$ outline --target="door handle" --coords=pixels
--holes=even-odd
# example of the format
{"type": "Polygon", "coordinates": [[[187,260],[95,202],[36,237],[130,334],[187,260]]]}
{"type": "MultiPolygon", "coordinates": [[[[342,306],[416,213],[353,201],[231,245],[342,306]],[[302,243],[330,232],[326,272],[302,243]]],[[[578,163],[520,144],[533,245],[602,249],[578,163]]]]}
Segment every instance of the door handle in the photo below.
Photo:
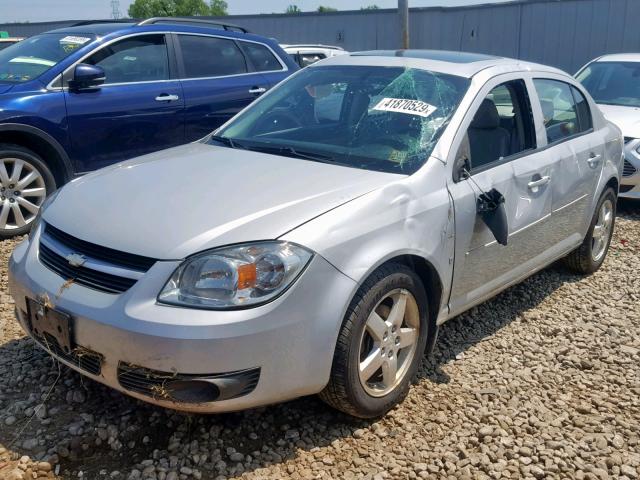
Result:
{"type": "Polygon", "coordinates": [[[534,189],[547,184],[550,182],[551,177],[547,175],[548,176],[544,176],[539,179],[531,181],[527,184],[529,189],[534,189]]]}
{"type": "Polygon", "coordinates": [[[252,87],[249,91],[249,93],[254,94],[261,94],[267,91],[267,89],[263,87],[252,87]]]}
{"type": "Polygon", "coordinates": [[[595,154],[591,153],[589,159],[588,157],[587,161],[590,167],[594,168],[597,166],[600,161],[602,156],[599,154],[595,154]]]}
{"type": "Polygon", "coordinates": [[[172,95],[166,94],[162,94],[154,98],[157,101],[175,101],[179,100],[179,97],[180,96],[171,94],[172,95]]]}

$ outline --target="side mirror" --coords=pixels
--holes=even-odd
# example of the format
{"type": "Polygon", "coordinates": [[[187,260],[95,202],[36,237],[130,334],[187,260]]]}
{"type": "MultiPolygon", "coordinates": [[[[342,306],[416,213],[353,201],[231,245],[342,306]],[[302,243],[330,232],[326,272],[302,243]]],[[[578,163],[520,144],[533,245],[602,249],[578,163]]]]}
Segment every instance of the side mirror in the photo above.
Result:
{"type": "Polygon", "coordinates": [[[69,83],[70,88],[77,91],[82,90],[95,89],[104,83],[106,79],[105,73],[103,67],[81,63],[75,66],[73,79],[69,83]]]}
{"type": "Polygon", "coordinates": [[[466,155],[463,155],[456,158],[453,168],[453,179],[456,183],[469,178],[469,172],[471,168],[470,161],[466,155]]]}

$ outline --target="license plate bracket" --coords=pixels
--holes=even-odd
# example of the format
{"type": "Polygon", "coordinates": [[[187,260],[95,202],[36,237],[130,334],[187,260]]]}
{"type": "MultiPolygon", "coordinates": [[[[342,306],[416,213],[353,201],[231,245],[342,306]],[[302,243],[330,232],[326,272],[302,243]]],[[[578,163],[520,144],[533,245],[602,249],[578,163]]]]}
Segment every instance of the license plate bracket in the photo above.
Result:
{"type": "Polygon", "coordinates": [[[40,337],[46,339],[46,334],[54,338],[65,353],[71,353],[72,347],[72,320],[70,315],[50,307],[41,302],[27,298],[27,303],[31,332],[40,337]]]}

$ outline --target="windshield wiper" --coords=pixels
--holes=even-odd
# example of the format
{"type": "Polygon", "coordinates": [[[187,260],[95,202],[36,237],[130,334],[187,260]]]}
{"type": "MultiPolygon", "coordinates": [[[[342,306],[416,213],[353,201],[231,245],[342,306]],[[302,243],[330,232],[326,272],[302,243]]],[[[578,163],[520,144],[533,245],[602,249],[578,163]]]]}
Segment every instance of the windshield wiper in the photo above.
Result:
{"type": "Polygon", "coordinates": [[[214,135],[210,137],[210,139],[211,140],[221,143],[231,148],[238,149],[247,149],[247,147],[236,141],[228,137],[221,136],[217,135],[214,135]]]}
{"type": "Polygon", "coordinates": [[[280,146],[258,145],[252,145],[245,148],[250,150],[265,153],[272,153],[291,157],[327,163],[332,163],[335,161],[334,157],[327,155],[316,153],[301,151],[289,146],[280,146]]]}

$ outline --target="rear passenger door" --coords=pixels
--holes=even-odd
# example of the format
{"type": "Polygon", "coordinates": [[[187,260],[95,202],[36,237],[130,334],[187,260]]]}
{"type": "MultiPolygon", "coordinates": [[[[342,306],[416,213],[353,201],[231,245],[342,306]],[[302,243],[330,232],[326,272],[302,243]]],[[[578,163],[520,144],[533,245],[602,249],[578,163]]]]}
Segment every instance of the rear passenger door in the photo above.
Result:
{"type": "Polygon", "coordinates": [[[533,81],[541,110],[545,138],[549,155],[557,159],[554,168],[553,196],[552,211],[555,228],[551,233],[556,242],[580,243],[591,217],[589,205],[597,186],[603,164],[604,148],[604,134],[593,129],[592,118],[588,103],[578,88],[558,79],[550,78],[534,78],[533,81]]]}
{"type": "Polygon", "coordinates": [[[242,40],[238,42],[247,58],[250,68],[254,72],[259,72],[265,80],[269,89],[287,77],[290,73],[287,67],[271,48],[264,44],[256,42],[244,41],[242,40]]]}
{"type": "Polygon", "coordinates": [[[529,274],[547,259],[550,242],[547,234],[551,212],[553,159],[536,148],[538,143],[529,93],[533,87],[528,79],[508,74],[492,80],[481,90],[471,107],[455,139],[449,161],[454,165],[467,158],[470,165],[470,179],[450,182],[449,189],[454,204],[456,237],[454,274],[450,303],[450,313],[456,314],[486,299],[497,290],[529,274]],[[498,244],[493,234],[476,212],[478,195],[496,188],[505,198],[504,206],[508,224],[508,242],[506,246],[498,244]]]}
{"type": "Polygon", "coordinates": [[[234,39],[200,34],[182,34],[176,34],[176,47],[185,104],[185,136],[187,142],[194,141],[205,136],[220,126],[268,89],[269,84],[262,74],[255,72],[239,45],[234,39]]]}

